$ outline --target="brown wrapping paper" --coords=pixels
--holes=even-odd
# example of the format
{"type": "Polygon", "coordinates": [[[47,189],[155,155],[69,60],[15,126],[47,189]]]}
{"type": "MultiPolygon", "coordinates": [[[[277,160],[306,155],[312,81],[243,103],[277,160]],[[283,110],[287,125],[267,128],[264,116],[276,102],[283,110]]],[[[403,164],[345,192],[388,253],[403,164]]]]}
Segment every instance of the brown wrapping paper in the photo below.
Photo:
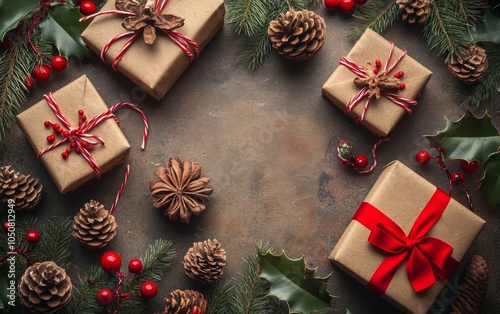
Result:
{"type": "MultiPolygon", "coordinates": [[[[68,141],[44,154],[40,158],[60,192],[64,194],[69,193],[91,179],[95,177],[94,171],[83,157],[72,151],[67,159],[62,159],[61,152],[70,146],[68,141]]],[[[88,119],[108,110],[107,106],[86,76],[83,76],[53,93],[57,103],[72,126],[77,126],[79,117],[78,110],[83,109],[88,119]]],[[[117,124],[113,119],[107,119],[89,132],[99,136],[104,140],[105,145],[95,145],[91,155],[104,173],[118,164],[128,156],[130,149],[130,145],[117,124]]],[[[46,136],[53,133],[52,128],[44,127],[44,121],[48,120],[62,125],[46,101],[42,100],[17,116],[17,123],[28,139],[36,154],[51,144],[46,141],[46,136]]],[[[56,135],[56,141],[62,139],[62,135],[56,135]]]]}
{"type": "MultiPolygon", "coordinates": [[[[408,234],[416,219],[434,192],[436,187],[418,175],[399,161],[395,161],[386,166],[365,200],[380,210],[396,223],[408,234]]],[[[352,220],[339,240],[329,257],[330,261],[364,284],[368,282],[385,257],[368,242],[370,231],[357,221],[352,220]]],[[[441,239],[453,247],[453,258],[460,261],[486,222],[452,198],[439,221],[434,225],[427,235],[441,239]]],[[[426,313],[444,286],[444,282],[439,280],[431,287],[419,293],[414,291],[408,279],[404,265],[400,265],[397,272],[383,297],[391,302],[403,311],[410,313],[426,313]]]]}
{"type": "MultiPolygon", "coordinates": [[[[157,30],[157,38],[153,45],[149,46],[143,41],[142,34],[138,36],[117,65],[118,70],[156,99],[161,99],[174,84],[189,65],[189,58],[176,44],[161,32],[157,30]]],[[[170,0],[161,13],[175,15],[185,19],[184,26],[175,30],[196,41],[201,51],[223,26],[225,9],[223,0],[170,0]]],[[[105,15],[96,17],[81,35],[88,47],[100,56],[102,50],[109,40],[126,31],[121,25],[124,15],[105,15]]],[[[106,55],[106,60],[111,63],[129,37],[127,37],[112,44],[106,55]]],[[[104,11],[116,9],[114,0],[109,0],[100,11],[104,11]]]]}
{"type": "MultiPolygon", "coordinates": [[[[383,96],[379,100],[372,99],[367,111],[365,119],[360,123],[378,136],[387,136],[405,114],[405,110],[392,102],[383,96]]],[[[388,57],[391,45],[387,40],[372,30],[368,28],[354,46],[346,57],[361,66],[363,66],[369,61],[373,64],[378,58],[384,64],[388,57]]],[[[360,91],[360,87],[355,85],[352,80],[357,76],[344,66],[339,64],[339,65],[325,83],[322,89],[322,93],[337,106],[343,110],[345,109],[346,105],[353,96],[360,91]]],[[[417,100],[420,93],[424,88],[433,73],[408,55],[406,55],[395,69],[391,73],[391,75],[401,70],[405,73],[402,79],[406,86],[405,90],[399,90],[397,94],[405,98],[417,100]]],[[[367,98],[365,97],[352,111],[347,113],[350,117],[357,118],[361,115],[367,98]]],[[[395,47],[393,56],[391,60],[390,65],[401,55],[402,50],[397,47],[395,47]]]]}

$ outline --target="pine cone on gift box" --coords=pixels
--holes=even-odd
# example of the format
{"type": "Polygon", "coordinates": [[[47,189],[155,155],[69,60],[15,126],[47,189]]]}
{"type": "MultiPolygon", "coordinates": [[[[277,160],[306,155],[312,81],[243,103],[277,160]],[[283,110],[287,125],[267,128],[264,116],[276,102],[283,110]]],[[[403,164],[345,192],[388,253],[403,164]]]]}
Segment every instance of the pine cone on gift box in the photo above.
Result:
{"type": "Polygon", "coordinates": [[[311,11],[304,10],[297,12],[292,9],[285,13],[281,13],[277,19],[270,22],[268,29],[268,34],[273,48],[277,50],[278,54],[287,59],[294,60],[304,60],[309,59],[315,55],[322,47],[326,36],[326,25],[322,17],[311,11]]]}
{"type": "Polygon", "coordinates": [[[14,200],[15,209],[19,211],[30,211],[40,202],[42,195],[42,185],[37,178],[34,178],[29,175],[25,175],[15,171],[8,166],[0,167],[0,201],[7,203],[10,198],[14,200]]]}
{"type": "Polygon", "coordinates": [[[184,257],[184,261],[183,263],[185,272],[189,277],[202,283],[209,284],[215,282],[222,277],[224,268],[226,261],[226,253],[217,240],[210,240],[210,239],[203,242],[198,242],[193,244],[184,257]]]}
{"type": "Polygon", "coordinates": [[[74,216],[73,231],[73,236],[83,245],[91,249],[97,249],[105,247],[116,235],[117,224],[114,215],[110,214],[108,210],[105,209],[103,205],[96,201],[92,200],[85,204],[83,208],[80,209],[78,214],[74,216]]]}
{"type": "Polygon", "coordinates": [[[52,261],[47,261],[42,263],[37,263],[27,268],[19,282],[18,289],[18,293],[21,304],[31,313],[41,313],[43,314],[56,313],[70,300],[72,289],[70,277],[66,274],[65,270],[52,261]]]}
{"type": "Polygon", "coordinates": [[[452,304],[450,314],[457,314],[480,313],[485,305],[488,282],[488,267],[486,261],[480,256],[476,254],[470,260],[464,277],[459,288],[459,294],[452,304]]]}
{"type": "Polygon", "coordinates": [[[402,12],[402,21],[406,21],[410,24],[416,23],[425,23],[426,18],[430,11],[430,0],[397,0],[396,3],[399,7],[402,12]]]}
{"type": "Polygon", "coordinates": [[[200,292],[192,290],[175,290],[170,293],[170,297],[164,299],[166,305],[165,309],[165,313],[172,314],[191,314],[193,307],[197,306],[200,310],[201,314],[205,314],[207,306],[207,302],[204,297],[200,292]]]}
{"type": "Polygon", "coordinates": [[[455,56],[450,59],[448,63],[448,67],[451,73],[457,78],[463,82],[467,84],[471,85],[475,83],[481,79],[485,72],[488,67],[488,61],[487,57],[486,52],[483,48],[476,46],[470,46],[466,55],[462,57],[457,57],[455,56]]]}

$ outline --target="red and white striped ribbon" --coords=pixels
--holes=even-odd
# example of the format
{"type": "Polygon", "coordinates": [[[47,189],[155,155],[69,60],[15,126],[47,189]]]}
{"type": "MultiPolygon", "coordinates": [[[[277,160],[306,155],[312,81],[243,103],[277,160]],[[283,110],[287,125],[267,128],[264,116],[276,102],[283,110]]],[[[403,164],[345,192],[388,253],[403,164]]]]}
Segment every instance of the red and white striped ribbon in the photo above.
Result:
{"type": "Polygon", "coordinates": [[[130,171],[130,165],[127,165],[127,166],[124,178],[118,190],[117,194],[113,203],[109,211],[109,214],[113,214],[114,211],[116,207],[123,192],[124,188],[127,183],[129,177],[130,171]]]}

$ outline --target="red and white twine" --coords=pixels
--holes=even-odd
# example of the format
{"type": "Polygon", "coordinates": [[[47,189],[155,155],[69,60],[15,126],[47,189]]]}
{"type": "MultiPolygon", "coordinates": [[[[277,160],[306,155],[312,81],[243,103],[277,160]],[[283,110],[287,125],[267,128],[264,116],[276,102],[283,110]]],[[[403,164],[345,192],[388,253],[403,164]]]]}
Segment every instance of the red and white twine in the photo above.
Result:
{"type": "Polygon", "coordinates": [[[88,148],[90,144],[91,148],[95,145],[105,145],[104,141],[100,136],[89,133],[92,129],[104,121],[111,118],[119,125],[120,125],[118,118],[114,115],[115,111],[121,108],[128,108],[137,111],[141,116],[143,120],[145,128],[144,129],[141,147],[144,151],[149,131],[149,123],[147,117],[141,109],[131,103],[123,102],[117,103],[107,110],[86,121],[79,122],[77,127],[72,127],[70,123],[58,105],[52,93],[44,94],[44,99],[45,99],[57,118],[66,129],[68,135],[37,153],[37,158],[39,158],[45,153],[55,148],[68,141],[75,143],[76,147],[94,171],[96,178],[100,178],[102,175],[102,171],[93,158],[88,148]]]}
{"type": "MultiPolygon", "coordinates": [[[[161,29],[165,35],[173,41],[188,57],[190,63],[199,56],[199,46],[195,41],[175,30],[165,30],[161,29]],[[191,47],[192,47],[195,53],[191,52],[191,47]]],[[[120,39],[131,36],[120,50],[112,62],[111,65],[115,71],[118,71],[117,65],[130,46],[135,40],[139,34],[139,31],[127,31],[114,37],[107,42],[103,48],[100,55],[103,62],[107,63],[105,56],[111,45],[120,39]]],[[[112,14],[130,16],[136,16],[136,13],[120,10],[110,10],[99,12],[83,17],[78,21],[82,22],[98,16],[112,14]]],[[[160,14],[169,0],[155,0],[152,9],[155,13],[160,14]]]]}
{"type": "Polygon", "coordinates": [[[109,214],[113,214],[114,211],[116,207],[123,192],[124,188],[127,183],[129,177],[130,171],[130,165],[127,165],[127,166],[124,178],[120,186],[114,201],[109,211],[109,214]]]}
{"type": "MultiPolygon", "coordinates": [[[[408,113],[411,113],[413,106],[417,105],[418,101],[411,99],[405,98],[382,89],[380,93],[392,102],[401,107],[408,113]]],[[[352,72],[361,78],[366,78],[367,74],[365,68],[348,59],[345,57],[341,57],[338,61],[352,72]]],[[[368,87],[363,87],[359,92],[354,95],[346,105],[345,111],[348,112],[352,111],[361,101],[367,95],[369,90],[368,87]]],[[[394,69],[407,54],[405,50],[403,52],[390,67],[389,63],[392,57],[395,46],[391,41],[391,48],[387,59],[384,65],[383,71],[387,74],[390,74],[394,69]]],[[[368,108],[371,100],[369,97],[365,103],[363,110],[360,116],[356,121],[358,123],[364,120],[368,108]]]]}

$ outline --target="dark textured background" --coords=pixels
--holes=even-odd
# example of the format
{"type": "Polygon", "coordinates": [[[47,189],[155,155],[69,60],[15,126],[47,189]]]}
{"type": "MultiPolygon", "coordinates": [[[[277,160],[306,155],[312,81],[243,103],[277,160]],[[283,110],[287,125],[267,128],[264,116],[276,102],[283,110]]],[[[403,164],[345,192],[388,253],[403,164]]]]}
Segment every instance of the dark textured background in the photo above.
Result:
{"type": "MultiPolygon", "coordinates": [[[[85,202],[94,199],[110,207],[122,179],[127,162],[131,165],[131,176],[115,214],[119,225],[117,237],[107,249],[119,251],[124,261],[143,254],[145,246],[159,238],[171,240],[178,255],[159,285],[159,294],[151,303],[151,312],[163,310],[163,297],[175,289],[201,288],[183,273],[182,258],[193,242],[216,238],[227,251],[226,280],[240,272],[242,260],[258,240],[272,243],[277,251],[285,250],[291,258],[304,255],[310,266],[318,266],[319,275],[333,273],[329,281],[329,291],[338,297],[333,300],[332,307],[343,313],[347,307],[354,313],[398,313],[393,307],[328,262],[327,257],[351,219],[352,215],[377,178],[381,166],[372,175],[362,176],[341,164],[336,158],[336,145],[341,138],[354,144],[356,152],[368,155],[377,138],[346,115],[321,95],[321,87],[336,67],[338,58],[348,53],[353,44],[344,35],[355,20],[319,7],[313,9],[324,17],[328,27],[325,45],[318,55],[306,62],[289,62],[272,53],[260,70],[252,73],[235,65],[236,49],[239,39],[227,24],[182,76],[163,100],[157,101],[145,96],[126,78],[97,59],[85,59],[82,65],[71,59],[67,70],[54,74],[48,82],[36,84],[23,109],[39,101],[44,93],[56,90],[86,73],[108,105],[121,101],[129,101],[140,105],[150,119],[151,132],[146,151],[141,151],[142,121],[134,111],[122,110],[118,113],[123,131],[133,148],[126,162],[107,173],[102,179],[89,182],[68,196],[59,194],[43,166],[37,159],[28,142],[16,126],[0,147],[0,165],[11,165],[16,170],[40,178],[44,186],[43,199],[33,213],[41,218],[53,215],[72,217],[85,202]],[[175,155],[198,162],[203,166],[203,175],[213,178],[210,186],[215,190],[204,214],[187,225],[172,222],[153,206],[149,190],[149,181],[154,179],[154,170],[175,155]]],[[[414,161],[416,151],[430,147],[422,134],[433,134],[445,126],[444,116],[456,121],[465,111],[451,95],[455,82],[445,65],[443,59],[430,52],[418,29],[401,23],[393,26],[383,34],[388,40],[393,41],[434,73],[412,116],[405,116],[390,135],[391,141],[380,147],[379,161],[382,166],[396,158],[439,187],[447,189],[447,179],[435,162],[421,167],[414,161]]],[[[500,212],[498,206],[487,205],[475,190],[474,176],[468,175],[465,183],[471,190],[477,214],[488,222],[468,253],[480,253],[489,263],[491,275],[490,292],[498,295],[500,290],[500,269],[497,262],[500,257],[500,212]]],[[[70,276],[86,270],[92,265],[97,265],[100,256],[106,249],[93,252],[86,250],[75,241],[72,246],[70,276]]],[[[500,120],[498,98],[487,104],[498,128],[500,120]]],[[[457,190],[452,195],[466,205],[464,194],[457,190]]],[[[458,171],[458,163],[449,162],[449,167],[458,171]]]]}

